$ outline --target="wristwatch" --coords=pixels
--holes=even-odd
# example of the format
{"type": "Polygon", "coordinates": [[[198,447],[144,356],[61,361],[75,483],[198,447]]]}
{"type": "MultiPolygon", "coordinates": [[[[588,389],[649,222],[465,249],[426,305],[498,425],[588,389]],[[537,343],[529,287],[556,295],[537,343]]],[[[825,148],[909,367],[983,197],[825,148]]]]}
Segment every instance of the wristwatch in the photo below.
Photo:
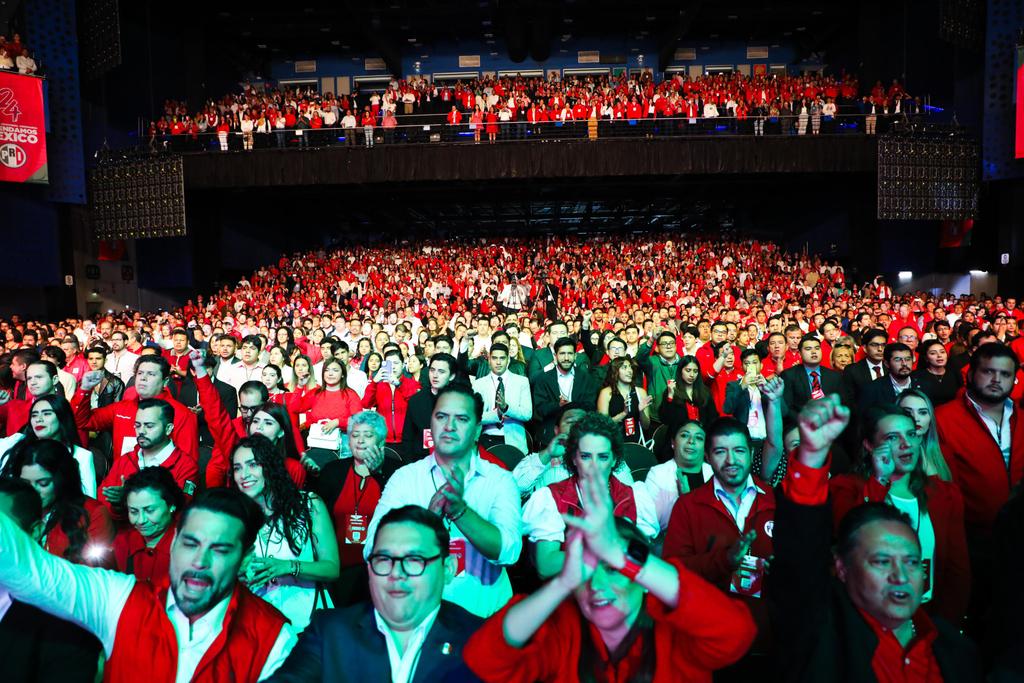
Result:
{"type": "Polygon", "coordinates": [[[638,540],[631,540],[626,549],[624,566],[617,571],[623,575],[633,581],[646,563],[650,552],[649,546],[638,540]]]}

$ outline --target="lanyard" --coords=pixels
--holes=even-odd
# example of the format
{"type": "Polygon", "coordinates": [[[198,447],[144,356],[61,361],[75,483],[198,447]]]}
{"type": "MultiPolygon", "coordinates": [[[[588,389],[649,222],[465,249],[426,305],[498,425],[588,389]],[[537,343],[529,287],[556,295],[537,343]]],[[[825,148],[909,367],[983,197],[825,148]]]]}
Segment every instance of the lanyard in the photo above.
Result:
{"type": "Polygon", "coordinates": [[[355,515],[359,513],[359,506],[366,492],[366,480],[371,476],[363,477],[356,472],[354,463],[353,465],[350,477],[353,483],[353,495],[355,499],[354,511],[355,515]]]}

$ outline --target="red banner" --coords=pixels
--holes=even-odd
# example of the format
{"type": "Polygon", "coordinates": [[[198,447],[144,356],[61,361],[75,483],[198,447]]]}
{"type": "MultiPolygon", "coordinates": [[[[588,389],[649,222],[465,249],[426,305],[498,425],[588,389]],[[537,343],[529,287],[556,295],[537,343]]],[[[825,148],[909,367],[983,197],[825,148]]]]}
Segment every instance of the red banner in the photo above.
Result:
{"type": "Polygon", "coordinates": [[[45,122],[42,87],[43,79],[0,70],[0,181],[19,182],[48,182],[48,176],[45,131],[45,122]]]}

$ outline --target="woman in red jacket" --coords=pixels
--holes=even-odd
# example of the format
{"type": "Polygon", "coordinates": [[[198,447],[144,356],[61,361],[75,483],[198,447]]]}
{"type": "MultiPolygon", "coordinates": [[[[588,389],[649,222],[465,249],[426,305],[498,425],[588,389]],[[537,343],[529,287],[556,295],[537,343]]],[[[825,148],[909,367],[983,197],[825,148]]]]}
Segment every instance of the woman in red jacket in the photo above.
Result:
{"type": "Polygon", "coordinates": [[[113,568],[112,546],[116,530],[106,506],[83,494],[78,464],[65,446],[56,440],[43,439],[35,441],[23,441],[11,451],[4,475],[19,477],[33,486],[41,498],[44,527],[44,546],[50,553],[76,563],[108,568],[113,568]]]}
{"type": "Polygon", "coordinates": [[[573,530],[567,537],[565,561],[562,572],[531,595],[517,598],[487,621],[469,640],[463,652],[466,663],[482,680],[506,683],[647,680],[662,683],[673,681],[711,681],[711,672],[737,661],[749,647],[756,630],[746,605],[732,599],[676,562],[667,562],[650,553],[644,536],[628,521],[613,517],[612,501],[600,477],[595,473],[580,480],[584,517],[566,518],[573,530]]]}
{"type": "Polygon", "coordinates": [[[915,422],[898,407],[887,405],[875,407],[865,415],[862,428],[864,453],[856,473],[833,476],[829,482],[834,520],[836,527],[848,511],[864,502],[885,502],[903,511],[919,534],[926,577],[923,604],[931,614],[943,617],[957,627],[966,613],[970,587],[970,566],[967,550],[962,497],[956,485],[925,473],[915,422]]]}
{"type": "Polygon", "coordinates": [[[146,581],[159,585],[168,575],[170,549],[176,535],[176,524],[179,511],[184,509],[185,497],[168,470],[162,467],[146,467],[124,481],[124,494],[130,527],[119,532],[114,540],[114,555],[118,571],[134,575],[139,581],[146,581]]]}

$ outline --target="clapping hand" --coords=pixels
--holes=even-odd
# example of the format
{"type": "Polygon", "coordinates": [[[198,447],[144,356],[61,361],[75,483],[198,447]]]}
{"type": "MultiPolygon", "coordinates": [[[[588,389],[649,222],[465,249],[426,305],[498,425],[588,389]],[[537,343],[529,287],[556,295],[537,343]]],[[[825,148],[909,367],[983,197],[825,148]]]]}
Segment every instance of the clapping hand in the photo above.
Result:
{"type": "Polygon", "coordinates": [[[563,519],[567,527],[581,532],[586,550],[598,559],[614,568],[622,567],[626,561],[622,541],[615,527],[614,521],[613,506],[606,480],[597,473],[597,466],[591,462],[585,462],[579,473],[580,500],[584,513],[582,517],[563,515],[563,519]]]}
{"type": "Polygon", "coordinates": [[[756,530],[751,530],[738,538],[730,547],[727,551],[727,557],[731,567],[735,569],[739,567],[744,557],[749,554],[750,548],[757,536],[756,530]]]}

